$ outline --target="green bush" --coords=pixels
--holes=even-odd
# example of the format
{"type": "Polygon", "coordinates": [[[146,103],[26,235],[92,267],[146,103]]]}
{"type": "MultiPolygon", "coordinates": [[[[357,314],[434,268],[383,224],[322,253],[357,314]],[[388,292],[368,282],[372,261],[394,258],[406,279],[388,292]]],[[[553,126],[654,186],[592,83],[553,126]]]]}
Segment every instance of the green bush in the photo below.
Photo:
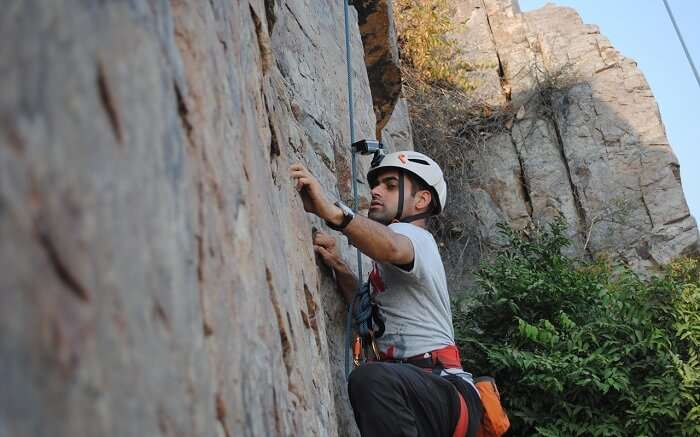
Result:
{"type": "Polygon", "coordinates": [[[432,82],[439,82],[463,89],[472,89],[471,85],[464,75],[465,71],[474,70],[475,66],[471,65],[460,59],[461,52],[454,38],[450,36],[456,26],[453,21],[454,7],[449,0],[393,0],[393,5],[401,57],[403,62],[413,67],[422,80],[432,82]]]}
{"type": "Polygon", "coordinates": [[[578,435],[623,436],[700,435],[700,271],[697,259],[682,259],[669,266],[663,275],[644,280],[626,268],[614,268],[602,260],[591,262],[576,260],[561,255],[561,249],[570,243],[564,235],[565,223],[557,222],[529,237],[505,227],[500,228],[512,244],[478,272],[479,292],[468,301],[454,302],[455,336],[461,349],[464,367],[477,375],[490,374],[496,377],[512,424],[510,435],[574,436],[578,435]]]}

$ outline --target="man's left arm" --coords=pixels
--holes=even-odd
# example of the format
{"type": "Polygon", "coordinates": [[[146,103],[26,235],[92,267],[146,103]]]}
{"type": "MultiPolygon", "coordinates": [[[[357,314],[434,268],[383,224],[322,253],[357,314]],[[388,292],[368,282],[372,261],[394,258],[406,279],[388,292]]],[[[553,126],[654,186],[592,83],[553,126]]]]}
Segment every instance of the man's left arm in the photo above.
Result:
{"type": "MultiPolygon", "coordinates": [[[[414,250],[410,238],[392,231],[389,227],[362,216],[356,214],[354,219],[341,231],[347,236],[351,243],[363,253],[376,261],[401,265],[411,263],[414,259],[414,250]]],[[[302,164],[295,164],[290,167],[291,176],[296,179],[296,188],[299,192],[306,211],[312,213],[333,224],[339,225],[343,220],[343,211],[327,199],[319,183],[302,164]]]]}

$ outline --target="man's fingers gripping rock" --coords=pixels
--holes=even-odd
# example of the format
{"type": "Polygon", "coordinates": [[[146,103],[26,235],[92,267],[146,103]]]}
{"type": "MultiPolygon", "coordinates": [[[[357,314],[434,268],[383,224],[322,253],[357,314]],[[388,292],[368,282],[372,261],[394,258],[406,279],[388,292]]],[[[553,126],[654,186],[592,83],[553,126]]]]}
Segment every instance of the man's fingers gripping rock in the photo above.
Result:
{"type": "Polygon", "coordinates": [[[313,242],[317,245],[321,246],[327,249],[332,249],[335,245],[335,239],[330,236],[319,231],[319,232],[315,234],[313,242]]]}

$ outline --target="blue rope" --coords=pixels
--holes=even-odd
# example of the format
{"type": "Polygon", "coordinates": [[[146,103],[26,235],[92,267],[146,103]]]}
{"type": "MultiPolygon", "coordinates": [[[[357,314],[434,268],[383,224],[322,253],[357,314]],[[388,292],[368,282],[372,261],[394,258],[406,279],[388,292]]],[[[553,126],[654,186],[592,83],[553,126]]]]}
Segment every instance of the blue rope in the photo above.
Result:
{"type": "MultiPolygon", "coordinates": [[[[369,290],[360,285],[353,301],[348,306],[345,330],[345,350],[344,361],[346,381],[350,373],[349,360],[350,343],[352,334],[353,306],[357,306],[356,322],[361,335],[368,334],[368,320],[371,319],[371,304],[369,298],[369,290]]],[[[351,49],[349,27],[349,7],[348,0],[344,0],[344,19],[347,75],[348,101],[350,132],[350,144],[355,143],[354,118],[354,112],[352,80],[351,49]]],[[[351,173],[354,199],[353,206],[353,210],[357,211],[359,200],[356,173],[357,169],[356,154],[357,153],[351,152],[351,173]]],[[[362,268],[362,256],[360,250],[357,248],[358,284],[362,284],[363,273],[362,268]]]]}
{"type": "MultiPolygon", "coordinates": [[[[345,35],[346,57],[347,80],[348,92],[350,135],[351,144],[355,142],[354,119],[354,106],[353,101],[352,78],[351,53],[351,48],[349,34],[349,7],[348,0],[344,0],[344,23],[345,35]]],[[[354,152],[352,156],[353,162],[353,188],[355,197],[357,198],[357,189],[354,177],[355,165],[355,156],[354,152]]]]}
{"type": "Polygon", "coordinates": [[[371,333],[372,325],[373,307],[370,295],[370,287],[369,282],[365,282],[363,286],[361,286],[354,298],[353,306],[356,308],[354,319],[359,335],[365,338],[369,337],[371,333]]]}

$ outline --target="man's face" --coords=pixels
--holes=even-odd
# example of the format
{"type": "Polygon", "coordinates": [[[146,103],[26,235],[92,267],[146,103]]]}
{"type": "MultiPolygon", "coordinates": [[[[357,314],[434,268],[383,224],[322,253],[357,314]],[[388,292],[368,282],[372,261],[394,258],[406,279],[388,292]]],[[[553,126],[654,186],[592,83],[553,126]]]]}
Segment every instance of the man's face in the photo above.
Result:
{"type": "MultiPolygon", "coordinates": [[[[390,224],[397,214],[399,194],[399,171],[391,168],[386,170],[378,172],[375,184],[371,190],[372,198],[368,214],[368,217],[373,220],[386,225],[390,224]]],[[[411,197],[411,182],[409,178],[404,178],[404,201],[407,203],[411,197]]]]}

